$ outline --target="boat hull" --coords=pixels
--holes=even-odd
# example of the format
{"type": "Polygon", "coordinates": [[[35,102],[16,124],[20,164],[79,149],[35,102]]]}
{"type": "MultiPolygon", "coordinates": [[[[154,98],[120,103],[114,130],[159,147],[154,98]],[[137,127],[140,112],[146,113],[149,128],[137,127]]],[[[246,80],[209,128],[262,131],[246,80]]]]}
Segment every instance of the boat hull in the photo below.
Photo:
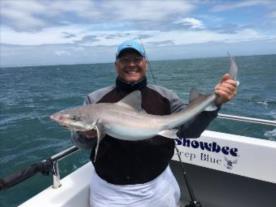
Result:
{"type": "MultiPolygon", "coordinates": [[[[187,173],[188,180],[196,198],[204,207],[258,207],[262,206],[271,207],[275,207],[276,203],[276,142],[248,137],[210,131],[205,131],[199,139],[182,139],[176,140],[178,150],[182,162],[180,162],[176,151],[170,164],[179,183],[182,194],[181,199],[185,205],[190,201],[189,195],[183,177],[184,169],[187,173]]],[[[61,180],[62,187],[55,189],[50,187],[41,192],[27,201],[20,205],[20,207],[34,207],[38,206],[43,207],[56,207],[74,207],[76,206],[89,207],[89,184],[90,177],[93,167],[90,162],[61,180]]]]}
{"type": "MultiPolygon", "coordinates": [[[[227,173],[220,171],[198,166],[184,163],[184,168],[187,174],[187,177],[190,184],[194,193],[196,199],[201,203],[203,207],[259,207],[263,206],[268,207],[275,207],[276,203],[276,184],[255,179],[233,174],[227,173]]],[[[190,199],[184,179],[183,172],[183,166],[178,162],[172,160],[171,165],[172,170],[176,177],[180,187],[182,196],[181,199],[183,203],[187,204],[190,199]]]]}

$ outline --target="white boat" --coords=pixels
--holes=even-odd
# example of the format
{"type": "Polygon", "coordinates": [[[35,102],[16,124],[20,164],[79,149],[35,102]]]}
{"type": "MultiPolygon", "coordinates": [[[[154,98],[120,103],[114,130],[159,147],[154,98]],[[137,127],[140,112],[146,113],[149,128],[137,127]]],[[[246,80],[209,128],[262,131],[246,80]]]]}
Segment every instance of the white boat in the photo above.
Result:
{"type": "MultiPolygon", "coordinates": [[[[171,163],[171,167],[178,181],[181,188],[183,206],[191,201],[190,192],[187,191],[192,189],[192,194],[201,205],[194,205],[205,207],[275,207],[276,203],[276,142],[262,139],[218,132],[206,130],[199,139],[180,139],[176,141],[179,153],[176,152],[171,163]],[[186,178],[184,176],[183,166],[186,172],[186,178]],[[185,179],[189,179],[189,187],[187,184],[185,179]],[[179,161],[179,155],[182,162],[179,161]]],[[[54,176],[54,184],[36,195],[20,205],[20,207],[34,207],[38,206],[43,207],[74,207],[76,206],[89,207],[89,184],[91,172],[93,168],[92,164],[89,162],[72,173],[60,180],[57,165],[54,165],[56,174],[54,176]]],[[[222,115],[219,117],[242,121],[268,124],[276,126],[276,122],[250,118],[222,115]]],[[[57,154],[54,160],[77,149],[72,147],[64,152],[57,154]]]]}

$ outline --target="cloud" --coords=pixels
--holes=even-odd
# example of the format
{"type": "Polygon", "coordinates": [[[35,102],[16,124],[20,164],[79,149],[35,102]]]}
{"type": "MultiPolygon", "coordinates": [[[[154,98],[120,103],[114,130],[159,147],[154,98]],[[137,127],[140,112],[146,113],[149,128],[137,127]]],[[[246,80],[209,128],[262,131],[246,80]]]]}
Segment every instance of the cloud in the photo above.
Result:
{"type": "Polygon", "coordinates": [[[71,56],[71,53],[67,51],[63,50],[59,50],[54,52],[56,54],[54,55],[61,56],[71,56]]]}
{"type": "Polygon", "coordinates": [[[76,34],[67,32],[63,32],[64,38],[72,38],[76,37],[76,34]]]}
{"type": "Polygon", "coordinates": [[[183,15],[187,14],[194,9],[194,5],[188,1],[181,1],[177,0],[171,1],[129,1],[127,2],[131,2],[130,4],[126,4],[127,1],[122,0],[123,1],[112,1],[107,4],[105,4],[104,9],[106,11],[113,11],[114,17],[123,20],[135,20],[152,21],[156,21],[165,20],[172,16],[179,15],[183,15]]]}
{"type": "Polygon", "coordinates": [[[189,28],[194,29],[204,29],[205,27],[202,22],[203,21],[198,20],[200,19],[192,18],[185,18],[172,22],[175,24],[180,24],[189,28]]]}
{"type": "MultiPolygon", "coordinates": [[[[77,46],[114,46],[125,40],[133,38],[140,38],[144,43],[169,44],[179,45],[196,44],[211,42],[239,42],[275,38],[275,35],[266,35],[249,28],[241,28],[235,32],[210,30],[206,29],[196,30],[192,30],[182,29],[165,31],[153,30],[136,30],[122,31],[118,30],[96,31],[88,29],[83,25],[73,25],[69,26],[52,28],[48,28],[32,33],[15,31],[8,28],[3,28],[4,35],[1,40],[2,44],[29,46],[42,45],[65,44],[77,46]]],[[[184,21],[192,24],[191,27],[198,28],[204,26],[198,26],[200,22],[195,21],[195,19],[187,19],[184,21]]]]}
{"type": "Polygon", "coordinates": [[[156,34],[152,37],[145,40],[144,41],[146,44],[147,42],[156,43],[170,41],[175,45],[182,45],[199,44],[211,42],[224,43],[233,43],[249,41],[260,40],[264,40],[268,38],[276,38],[276,36],[270,36],[268,37],[262,34],[261,34],[254,30],[250,29],[245,29],[239,31],[235,33],[220,33],[213,31],[208,30],[192,31],[180,30],[182,31],[176,31],[162,32],[158,34],[156,34]]]}
{"type": "Polygon", "coordinates": [[[166,40],[162,41],[147,41],[147,45],[149,46],[156,47],[156,46],[158,47],[162,46],[160,47],[167,46],[173,46],[175,45],[174,41],[170,40],[166,40]]]}
{"type": "Polygon", "coordinates": [[[209,44],[219,44],[223,45],[234,44],[238,46],[250,42],[269,41],[275,39],[276,4],[272,1],[267,0],[221,1],[196,1],[174,0],[170,1],[132,0],[123,0],[119,1],[111,0],[94,1],[90,0],[57,0],[53,1],[47,0],[0,0],[1,7],[0,44],[1,50],[0,59],[6,62],[14,63],[13,59],[25,61],[29,60],[39,64],[47,64],[47,61],[60,63],[63,61],[67,63],[79,62],[83,61],[87,62],[95,58],[95,61],[106,61],[113,57],[115,48],[118,43],[128,39],[135,38],[141,39],[147,48],[155,48],[158,53],[166,54],[163,57],[170,57],[170,48],[199,48],[203,44],[207,50],[209,44]],[[160,47],[167,49],[161,51],[160,47]],[[49,57],[44,59],[38,57],[49,57]],[[240,9],[237,13],[235,9],[240,9]]]}
{"type": "Polygon", "coordinates": [[[268,15],[272,18],[276,18],[276,10],[274,11],[273,11],[268,15]]]}
{"type": "Polygon", "coordinates": [[[173,16],[179,16],[187,14],[194,9],[194,5],[187,1],[173,0],[175,1],[149,1],[145,0],[135,1],[126,0],[118,1],[99,1],[81,0],[77,1],[73,0],[66,0],[44,1],[30,0],[26,1],[18,0],[1,0],[2,13],[1,16],[3,19],[2,24],[7,27],[10,27],[16,30],[23,31],[28,31],[41,30],[45,28],[60,25],[76,24],[80,23],[93,24],[107,22],[113,23],[119,21],[123,21],[127,22],[132,21],[137,21],[134,23],[138,25],[142,22],[168,21],[173,16]]]}
{"type": "Polygon", "coordinates": [[[99,36],[95,35],[85,35],[81,40],[77,41],[75,41],[75,43],[80,44],[85,44],[88,43],[86,44],[92,43],[97,41],[97,37],[99,36]]]}
{"type": "Polygon", "coordinates": [[[44,7],[39,3],[31,0],[27,3],[22,1],[15,0],[11,1],[4,0],[1,2],[1,12],[2,24],[11,25],[9,26],[18,30],[27,30],[45,27],[47,25],[47,21],[35,16],[37,14],[41,13],[46,12],[46,8],[44,7]]]}
{"type": "Polygon", "coordinates": [[[216,12],[220,12],[228,10],[236,9],[240,8],[249,7],[260,5],[268,5],[272,2],[269,0],[246,0],[244,1],[239,1],[228,3],[221,4],[217,5],[212,8],[212,11],[216,12]]]}
{"type": "Polygon", "coordinates": [[[38,31],[33,31],[32,33],[24,31],[18,31],[11,29],[7,27],[2,27],[1,29],[1,33],[4,34],[1,38],[1,43],[3,44],[24,45],[33,45],[54,44],[67,44],[74,43],[74,41],[79,40],[82,38],[82,32],[80,27],[70,26],[65,26],[63,27],[58,27],[46,28],[42,30],[38,31]],[[73,30],[75,34],[79,34],[78,35],[72,36],[69,38],[65,34],[70,33],[68,34],[72,33],[73,30]]]}

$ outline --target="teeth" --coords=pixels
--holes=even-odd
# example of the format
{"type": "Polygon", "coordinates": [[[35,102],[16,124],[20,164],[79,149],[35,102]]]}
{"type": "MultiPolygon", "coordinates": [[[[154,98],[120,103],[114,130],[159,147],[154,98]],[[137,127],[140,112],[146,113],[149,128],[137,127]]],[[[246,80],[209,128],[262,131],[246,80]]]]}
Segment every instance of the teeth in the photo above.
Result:
{"type": "Polygon", "coordinates": [[[136,70],[126,70],[127,73],[136,73],[138,71],[136,70]]]}
{"type": "Polygon", "coordinates": [[[125,68],[125,71],[128,72],[138,72],[138,68],[131,67],[133,68],[125,68]]]}

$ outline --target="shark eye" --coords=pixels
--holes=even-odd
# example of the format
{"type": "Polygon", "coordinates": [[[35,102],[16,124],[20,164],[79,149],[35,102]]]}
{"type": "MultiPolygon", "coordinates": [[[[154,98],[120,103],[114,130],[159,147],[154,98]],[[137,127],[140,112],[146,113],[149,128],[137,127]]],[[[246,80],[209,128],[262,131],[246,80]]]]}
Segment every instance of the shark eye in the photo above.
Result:
{"type": "Polygon", "coordinates": [[[80,117],[75,115],[74,115],[70,118],[75,121],[80,121],[80,117]]]}

